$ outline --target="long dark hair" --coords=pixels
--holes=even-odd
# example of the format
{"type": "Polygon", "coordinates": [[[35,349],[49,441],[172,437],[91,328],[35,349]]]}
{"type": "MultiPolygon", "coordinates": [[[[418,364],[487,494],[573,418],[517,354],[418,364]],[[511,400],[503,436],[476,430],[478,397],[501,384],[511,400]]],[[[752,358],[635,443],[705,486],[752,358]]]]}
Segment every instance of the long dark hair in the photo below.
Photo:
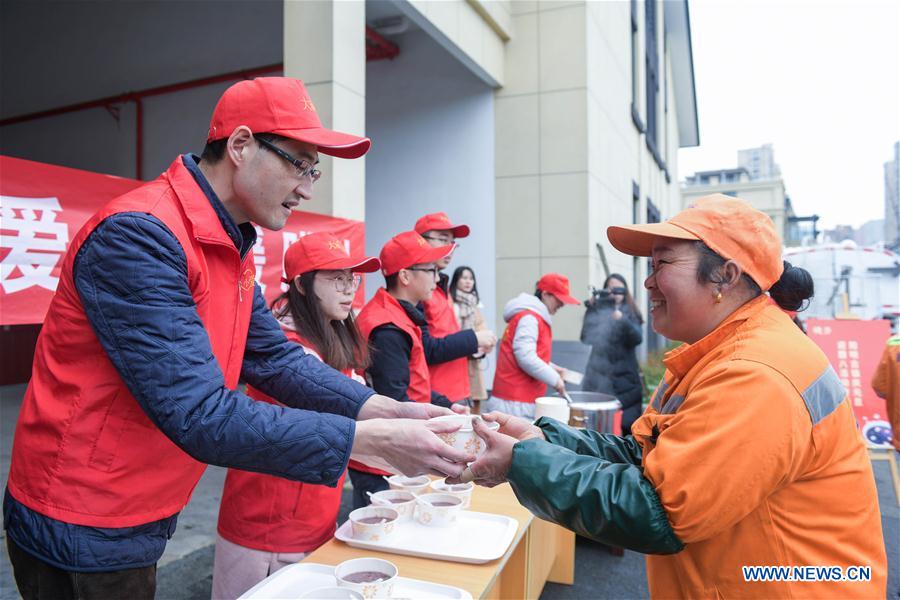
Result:
{"type": "Polygon", "coordinates": [[[643,317],[634,300],[631,294],[627,283],[624,277],[621,274],[613,273],[608,276],[604,282],[603,287],[605,290],[608,286],[610,281],[614,280],[620,283],[625,290],[625,301],[634,316],[640,324],[644,323],[643,317]]]}
{"type": "Polygon", "coordinates": [[[470,273],[473,280],[473,287],[472,292],[476,298],[476,302],[480,300],[477,288],[477,280],[474,272],[469,266],[459,266],[454,271],[449,286],[449,292],[454,301],[458,300],[456,295],[457,291],[457,285],[459,280],[466,271],[470,273]]]}
{"type": "Polygon", "coordinates": [[[280,319],[288,315],[292,317],[295,329],[302,338],[310,343],[319,354],[324,362],[336,370],[342,371],[351,368],[361,372],[369,366],[369,357],[368,348],[355,323],[352,312],[342,321],[330,321],[322,311],[319,302],[314,292],[314,281],[317,270],[300,274],[300,285],[307,292],[302,294],[293,280],[290,284],[289,290],[273,300],[272,309],[276,317],[280,319]]]}

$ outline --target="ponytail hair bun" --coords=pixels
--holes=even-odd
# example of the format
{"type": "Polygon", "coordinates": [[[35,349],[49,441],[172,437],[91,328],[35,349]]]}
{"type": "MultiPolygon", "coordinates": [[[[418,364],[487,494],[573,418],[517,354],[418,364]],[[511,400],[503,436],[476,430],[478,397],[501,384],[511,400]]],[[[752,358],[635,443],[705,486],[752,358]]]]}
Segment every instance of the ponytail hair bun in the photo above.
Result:
{"type": "Polygon", "coordinates": [[[779,280],[768,290],[770,296],[781,309],[795,312],[803,310],[808,306],[808,300],[814,296],[814,282],[809,272],[802,268],[792,266],[789,262],[783,261],[784,270],[779,280]]]}

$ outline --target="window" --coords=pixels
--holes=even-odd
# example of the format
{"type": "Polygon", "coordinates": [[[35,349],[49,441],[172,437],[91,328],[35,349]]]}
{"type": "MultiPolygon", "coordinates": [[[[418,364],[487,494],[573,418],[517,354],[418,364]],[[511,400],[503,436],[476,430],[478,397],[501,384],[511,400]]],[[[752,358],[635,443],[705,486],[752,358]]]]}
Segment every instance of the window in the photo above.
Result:
{"type": "Polygon", "coordinates": [[[640,133],[644,133],[644,126],[639,113],[637,100],[639,95],[639,44],[638,31],[637,0],[631,0],[630,4],[631,8],[631,82],[632,89],[631,112],[632,119],[634,124],[640,133]]]}
{"type": "Polygon", "coordinates": [[[656,0],[646,0],[645,5],[645,53],[646,107],[646,141],[649,148],[659,163],[657,122],[658,118],[657,110],[658,102],[657,98],[659,86],[659,69],[657,29],[657,5],[656,0]]]}

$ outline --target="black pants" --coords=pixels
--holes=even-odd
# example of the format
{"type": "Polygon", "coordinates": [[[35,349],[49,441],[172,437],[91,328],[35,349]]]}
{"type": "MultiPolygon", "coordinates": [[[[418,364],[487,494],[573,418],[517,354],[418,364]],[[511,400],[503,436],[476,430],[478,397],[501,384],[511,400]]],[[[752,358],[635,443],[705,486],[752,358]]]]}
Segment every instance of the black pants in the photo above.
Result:
{"type": "Polygon", "coordinates": [[[347,468],[353,488],[353,509],[364,507],[369,505],[371,501],[366,492],[374,493],[389,489],[390,486],[382,476],[369,473],[351,468],[347,468]]]}
{"type": "Polygon", "coordinates": [[[22,549],[7,536],[7,548],[19,592],[25,600],[118,600],[153,600],[156,587],[156,563],[146,567],[107,572],[89,573],[66,571],[50,565],[34,557],[22,549]]]}

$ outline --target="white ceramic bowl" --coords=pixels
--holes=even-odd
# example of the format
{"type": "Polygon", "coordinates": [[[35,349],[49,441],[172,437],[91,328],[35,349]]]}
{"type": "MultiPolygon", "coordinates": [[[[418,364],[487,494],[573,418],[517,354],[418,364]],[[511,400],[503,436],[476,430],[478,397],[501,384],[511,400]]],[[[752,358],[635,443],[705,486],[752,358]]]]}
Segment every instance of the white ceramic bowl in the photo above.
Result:
{"type": "Polygon", "coordinates": [[[463,509],[469,508],[471,503],[471,497],[475,486],[473,482],[456,484],[446,484],[445,478],[432,482],[432,489],[437,493],[446,493],[460,498],[463,502],[463,509]]]}
{"type": "MultiPolygon", "coordinates": [[[[480,419],[481,417],[477,415],[443,415],[445,416],[435,417],[429,421],[447,422],[451,422],[460,426],[457,431],[448,433],[440,433],[436,434],[447,444],[457,449],[467,453],[477,458],[483,454],[485,447],[484,441],[474,432],[472,424],[474,419],[480,419]]],[[[488,421],[482,421],[493,431],[499,430],[499,423],[488,421]]]]}
{"type": "Polygon", "coordinates": [[[453,524],[457,521],[459,514],[463,509],[463,503],[462,499],[454,495],[443,493],[430,493],[417,497],[416,502],[417,506],[415,519],[420,523],[431,526],[448,526],[453,524]],[[438,504],[446,504],[444,507],[438,504]]]}
{"type": "Polygon", "coordinates": [[[392,595],[393,587],[398,575],[398,568],[392,563],[386,560],[375,558],[358,558],[345,561],[336,566],[334,574],[339,587],[348,588],[358,592],[364,599],[389,599],[392,595]],[[386,575],[387,579],[382,581],[362,582],[348,581],[348,577],[360,573],[380,573],[386,575]]]}
{"type": "Polygon", "coordinates": [[[400,517],[399,512],[393,508],[382,506],[369,506],[354,510],[349,514],[352,536],[356,539],[366,541],[380,541],[393,532],[394,528],[400,517]],[[378,518],[379,522],[364,522],[378,518]]]}
{"type": "Polygon", "coordinates": [[[401,475],[394,475],[385,478],[392,490],[401,490],[410,492],[417,495],[426,492],[432,482],[427,476],[409,477],[401,475]]]}
{"type": "Polygon", "coordinates": [[[400,521],[410,520],[414,517],[416,495],[411,492],[403,490],[384,490],[371,495],[372,505],[390,507],[397,511],[400,517],[400,521]]]}

